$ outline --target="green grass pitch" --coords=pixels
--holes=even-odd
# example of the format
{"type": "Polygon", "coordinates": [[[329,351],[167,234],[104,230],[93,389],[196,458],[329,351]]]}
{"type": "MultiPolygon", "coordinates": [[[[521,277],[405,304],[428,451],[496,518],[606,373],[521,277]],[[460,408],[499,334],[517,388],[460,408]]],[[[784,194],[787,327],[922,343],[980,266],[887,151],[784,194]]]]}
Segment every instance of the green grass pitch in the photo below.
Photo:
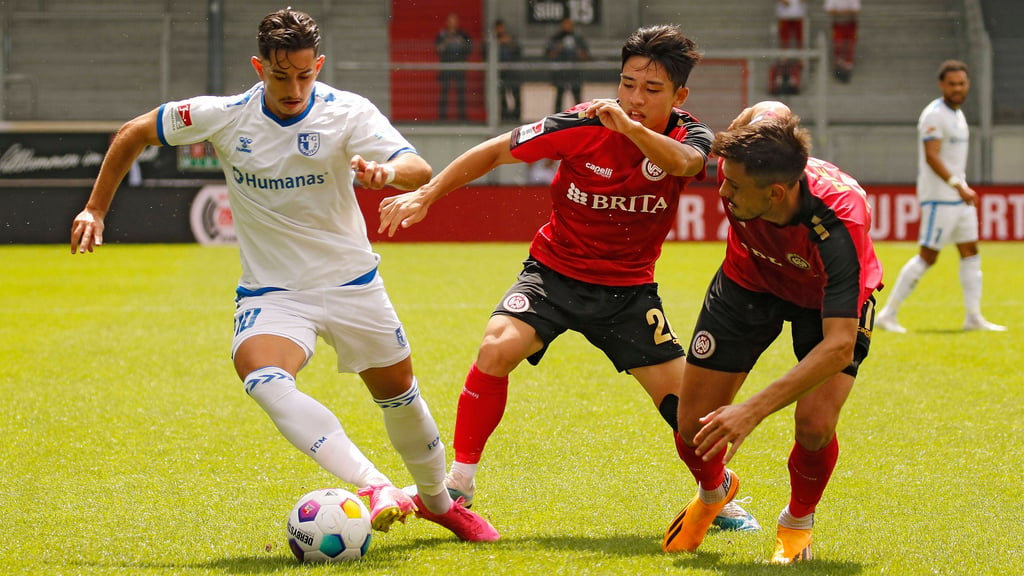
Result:
{"type": "MultiPolygon", "coordinates": [[[[417,519],[376,536],[367,559],[345,566],[299,566],[288,551],[283,526],[295,499],[311,489],[341,484],[285,442],[238,382],[229,359],[238,252],[232,247],[107,245],[90,255],[71,257],[67,246],[0,246],[0,436],[0,573],[34,575],[390,574],[397,575],[601,574],[752,575],[784,573],[765,563],[773,548],[775,518],[788,496],[786,463],[792,435],[791,408],[772,415],[748,438],[731,465],[744,480],[740,495],[765,528],[761,533],[711,533],[696,555],[665,555],[659,550],[663,529],[695,489],[673,448],[667,428],[634,380],[616,373],[605,358],[574,333],[558,339],[539,368],[523,365],[513,374],[507,416],[488,446],[479,475],[475,509],[489,517],[504,537],[493,545],[461,543],[436,525],[417,519]]],[[[900,314],[908,335],[878,332],[840,423],[841,459],[817,515],[814,563],[784,569],[790,574],[1014,574],[1024,565],[1021,528],[1024,523],[1023,443],[1024,244],[984,243],[982,249],[985,278],[984,311],[990,320],[1011,326],[1008,333],[961,333],[963,311],[954,250],[944,252],[900,314]]],[[[519,270],[526,244],[381,244],[382,273],[409,335],[421,388],[450,447],[457,397],[490,311],[519,270]]],[[[388,444],[378,410],[356,377],[334,373],[334,352],[322,342],[298,385],[334,409],[357,444],[400,486],[411,480],[388,444]]],[[[723,245],[668,244],[657,270],[663,298],[677,334],[687,340],[707,282],[722,258],[723,245]]],[[[763,356],[740,396],[747,397],[793,364],[786,335],[763,356]]],[[[878,246],[890,283],[916,246],[895,242],[878,246]]]]}

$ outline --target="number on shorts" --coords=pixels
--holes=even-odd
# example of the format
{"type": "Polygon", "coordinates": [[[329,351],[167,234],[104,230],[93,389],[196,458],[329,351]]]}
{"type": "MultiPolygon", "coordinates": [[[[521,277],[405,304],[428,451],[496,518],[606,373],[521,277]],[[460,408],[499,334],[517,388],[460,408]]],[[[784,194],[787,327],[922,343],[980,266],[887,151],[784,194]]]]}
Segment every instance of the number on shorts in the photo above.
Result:
{"type": "Polygon", "coordinates": [[[243,331],[251,327],[255,324],[256,319],[261,311],[261,308],[256,308],[243,311],[235,320],[235,335],[239,334],[243,331]]]}
{"type": "Polygon", "coordinates": [[[649,326],[655,326],[654,343],[658,345],[677,339],[668,322],[662,310],[655,308],[647,310],[646,318],[649,326]]]}
{"type": "Polygon", "coordinates": [[[858,327],[858,331],[870,337],[875,321],[875,300],[872,294],[865,302],[861,311],[860,323],[858,327]]]}

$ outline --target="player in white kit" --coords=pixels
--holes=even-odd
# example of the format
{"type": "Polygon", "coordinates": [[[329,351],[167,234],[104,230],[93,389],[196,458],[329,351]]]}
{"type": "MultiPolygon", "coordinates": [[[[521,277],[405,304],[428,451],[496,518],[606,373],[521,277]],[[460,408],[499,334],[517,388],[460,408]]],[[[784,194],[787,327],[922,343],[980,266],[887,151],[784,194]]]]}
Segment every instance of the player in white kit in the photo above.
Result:
{"type": "Polygon", "coordinates": [[[888,331],[905,334],[906,330],[897,320],[898,309],[923,276],[936,261],[941,249],[951,243],[956,245],[960,254],[959,273],[966,313],[963,330],[1005,331],[1006,327],[988,322],[981,314],[982,277],[978,241],[977,193],[965,182],[969,141],[969,127],[961,107],[966,98],[970,84],[966,63],[949,59],[939,67],[938,82],[942,96],[928,104],[919,118],[918,127],[919,136],[917,193],[921,209],[919,252],[906,263],[901,270],[887,302],[876,317],[875,326],[888,331]]]}
{"type": "Polygon", "coordinates": [[[284,437],[329,472],[360,488],[359,493],[370,498],[372,527],[384,531],[413,512],[444,526],[466,541],[498,540],[498,532],[484,519],[451,499],[444,485],[446,460],[438,429],[419,391],[413,371],[409,344],[377,270],[379,256],[372,251],[353,187],[353,178],[367,188],[415,189],[428,181],[433,170],[369,100],[316,81],[325,59],[319,51],[320,32],[315,21],[304,13],[287,9],[267,15],[259,25],[259,54],[251,62],[261,81],[243,94],[232,96],[202,96],[165,104],[124,124],[111,144],[85,209],[73,220],[71,252],[89,252],[102,243],[103,219],[129,166],[147,145],[182,145],[208,141],[214,146],[226,176],[243,271],[237,291],[232,358],[247,393],[267,412],[284,437]],[[382,412],[387,433],[420,490],[413,498],[403,493],[360,452],[347,436],[336,416],[318,401],[298,390],[295,378],[313,354],[318,335],[336,349],[338,372],[358,372],[382,412]]]}

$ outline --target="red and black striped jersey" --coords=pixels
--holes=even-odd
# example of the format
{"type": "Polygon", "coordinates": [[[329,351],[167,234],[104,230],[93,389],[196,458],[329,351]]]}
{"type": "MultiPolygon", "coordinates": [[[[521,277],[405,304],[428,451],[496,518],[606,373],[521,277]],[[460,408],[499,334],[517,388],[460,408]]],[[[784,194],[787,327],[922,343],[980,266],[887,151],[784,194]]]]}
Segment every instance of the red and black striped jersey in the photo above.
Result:
{"type": "Polygon", "coordinates": [[[730,222],[726,256],[722,271],[732,280],[751,291],[771,293],[787,301],[808,309],[820,309],[823,317],[858,317],[863,304],[871,294],[882,286],[882,267],[875,253],[870,235],[871,210],[864,191],[856,180],[828,162],[810,158],[800,183],[801,209],[789,226],[781,226],[759,219],[737,221],[728,209],[728,200],[723,200],[730,222]]]}
{"type": "MultiPolygon", "coordinates": [[[[603,126],[598,118],[587,118],[584,112],[590,103],[583,103],[563,112],[514,129],[511,140],[511,154],[526,163],[550,158],[561,162],[550,186],[552,209],[549,221],[537,231],[529,251],[540,262],[563,275],[589,283],[614,286],[627,286],[653,282],[655,263],[660,254],[662,245],[675,220],[679,195],[693,177],[671,176],[647,159],[641,150],[624,135],[603,126]]],[[[672,139],[695,147],[707,158],[713,136],[709,128],[686,112],[674,109],[664,134],[672,139]]],[[[703,169],[696,179],[703,179],[706,173],[703,169]]]]}

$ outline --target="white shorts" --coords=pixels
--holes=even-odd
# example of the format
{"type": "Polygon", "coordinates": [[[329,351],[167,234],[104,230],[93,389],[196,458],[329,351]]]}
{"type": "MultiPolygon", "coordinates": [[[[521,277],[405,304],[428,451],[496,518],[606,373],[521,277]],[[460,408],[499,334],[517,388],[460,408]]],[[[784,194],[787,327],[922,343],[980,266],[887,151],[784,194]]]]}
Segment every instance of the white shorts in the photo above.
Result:
{"type": "Polygon", "coordinates": [[[382,278],[378,274],[368,284],[295,291],[282,290],[238,298],[234,320],[235,327],[232,348],[232,358],[242,342],[253,335],[270,334],[285,337],[295,342],[305,350],[307,362],[313,356],[318,335],[334,348],[337,354],[338,372],[359,373],[367,369],[391,366],[407,358],[412,353],[402,326],[386,292],[382,278]]]}
{"type": "Polygon", "coordinates": [[[919,236],[919,245],[938,251],[946,245],[977,242],[979,235],[978,215],[976,206],[960,202],[953,203],[928,201],[921,204],[921,218],[919,236]]]}

